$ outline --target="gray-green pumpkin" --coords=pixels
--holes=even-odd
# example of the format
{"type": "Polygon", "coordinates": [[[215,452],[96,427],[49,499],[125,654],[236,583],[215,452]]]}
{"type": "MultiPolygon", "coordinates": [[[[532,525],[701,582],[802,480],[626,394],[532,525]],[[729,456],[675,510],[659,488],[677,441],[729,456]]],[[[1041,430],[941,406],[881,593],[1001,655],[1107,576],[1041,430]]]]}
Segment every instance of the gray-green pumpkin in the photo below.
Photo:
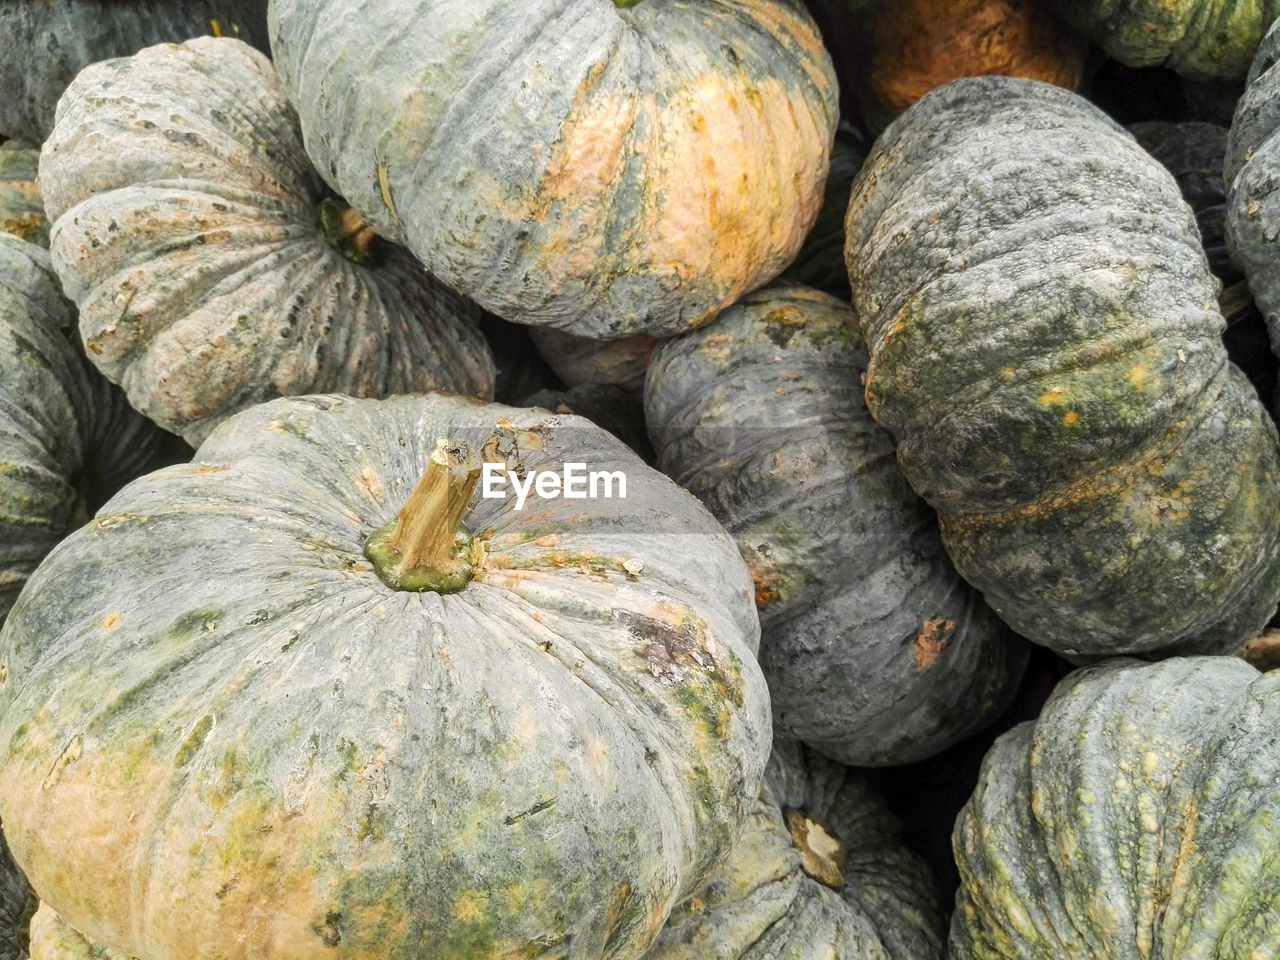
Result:
{"type": "Polygon", "coordinates": [[[0,624],[32,571],[59,539],[84,522],[111,493],[145,469],[166,444],[162,433],[130,408],[124,396],[95,371],[74,341],[75,307],[62,297],[46,251],[0,231],[0,624]]]}
{"type": "Polygon", "coordinates": [[[582,384],[568,390],[542,389],[523,398],[518,405],[528,407],[541,407],[559,414],[573,414],[584,417],[616,436],[625,443],[648,463],[653,463],[652,449],[646,431],[643,400],[640,395],[615,385],[607,384],[582,384]]]}
{"type": "Polygon", "coordinates": [[[12,861],[2,832],[0,832],[0,956],[8,960],[23,960],[27,955],[28,939],[28,926],[37,906],[37,901],[25,878],[12,861]]]}
{"type": "Polygon", "coordinates": [[[930,94],[885,131],[854,187],[847,223],[846,255],[857,313],[871,356],[865,388],[870,411],[898,439],[898,459],[911,485],[938,511],[944,542],[958,570],[1015,630],[1072,658],[1127,652],[1237,652],[1262,629],[1280,599],[1280,455],[1275,426],[1245,376],[1226,359],[1215,287],[1190,213],[1173,178],[1122,129],[1077,95],[1034,81],[989,77],[958,81],[930,94]]]}
{"type": "Polygon", "coordinates": [[[81,335],[93,360],[109,379],[122,385],[136,409],[197,445],[222,418],[251,404],[283,395],[328,391],[369,397],[438,389],[488,398],[493,392],[494,361],[476,325],[480,308],[430,278],[406,251],[376,239],[360,219],[326,194],[304,153],[296,117],[266,57],[236,39],[206,38],[147,48],[135,56],[96,64],[80,73],[59,104],[56,127],[41,151],[41,191],[52,225],[51,255],[67,292],[79,305],[81,335]]]}
{"type": "MultiPolygon", "coordinates": [[[[731,847],[758,794],[770,744],[768,694],[753,655],[759,635],[749,576],[733,542],[699,503],[589,421],[435,394],[374,401],[332,395],[281,399],[249,408],[217,427],[189,465],[167,467],[130,484],[40,565],[0,634],[0,811],[12,853],[43,902],[92,943],[127,957],[170,960],[217,956],[237,960],[337,955],[358,960],[459,960],[503,956],[573,960],[638,958],[653,941],[672,907],[702,885],[731,847]],[[443,498],[459,514],[470,504],[445,592],[391,589],[393,553],[368,545],[401,512],[427,461],[464,466],[481,452],[529,479],[574,463],[626,474],[626,496],[588,500],[548,496],[443,498]]],[[[404,511],[433,535],[454,529],[415,508],[404,511]]]]}
{"type": "Polygon", "coordinates": [[[535,326],[530,328],[530,335],[539,353],[559,378],[570,388],[591,384],[612,384],[634,392],[642,389],[648,364],[656,342],[655,338],[646,334],[638,334],[613,340],[600,340],[577,336],[552,328],[535,326]]]}
{"type": "Polygon", "coordinates": [[[1243,76],[1266,30],[1280,13],[1280,0],[1083,0],[1055,0],[1057,9],[1067,21],[1098,43],[1107,54],[1131,67],[1164,66],[1187,77],[1200,80],[1231,79],[1243,76]]]}
{"type": "Polygon", "coordinates": [[[817,29],[801,0],[709,0],[705,2],[509,0],[275,0],[269,14],[273,56],[301,118],[307,149],[322,176],[380,233],[408,246],[433,274],[504,318],[603,340],[643,333],[662,336],[693,328],[782,271],[793,259],[818,211],[838,114],[835,75],[817,29]]]}
{"type": "Polygon", "coordinates": [[[941,960],[944,929],[936,888],[926,864],[899,842],[900,825],[861,773],[834,763],[792,742],[776,742],[761,796],[733,852],[708,885],[675,910],[647,960],[941,960]]]}
{"type": "Polygon", "coordinates": [[[52,130],[56,103],[78,71],[97,61],[134,54],[143,47],[162,42],[176,42],[207,34],[238,37],[266,49],[266,0],[0,0],[0,91],[0,136],[40,144],[52,130]]]}
{"type": "Polygon", "coordinates": [[[952,960],[1096,960],[1101,957],[1248,960],[1280,956],[1280,792],[1280,759],[1275,732],[1280,722],[1280,673],[1262,674],[1234,657],[1189,657],[1152,664],[1120,659],[1072,673],[1060,683],[1038,717],[1001,736],[985,759],[977,789],[957,820],[953,842],[962,881],[950,934],[952,960]]]}
{"type": "Polygon", "coordinates": [[[1025,650],[1011,644],[1003,625],[953,569],[943,550],[933,512],[910,488],[894,460],[894,440],[867,412],[860,383],[867,364],[853,310],[831,297],[798,284],[780,283],[749,295],[705,328],[659,343],[650,367],[645,396],[647,423],[661,469],[702,500],[733,536],[753,576],[762,627],[760,662],[770,685],[775,727],[782,735],[801,739],[839,761],[860,765],[908,762],[930,756],[980,728],[1002,709],[1025,664],[1025,650]]]}
{"type": "Polygon", "coordinates": [[[9,233],[47,248],[48,244],[48,223],[36,182],[39,154],[39,150],[17,141],[8,141],[0,145],[0,231],[9,233]]]}

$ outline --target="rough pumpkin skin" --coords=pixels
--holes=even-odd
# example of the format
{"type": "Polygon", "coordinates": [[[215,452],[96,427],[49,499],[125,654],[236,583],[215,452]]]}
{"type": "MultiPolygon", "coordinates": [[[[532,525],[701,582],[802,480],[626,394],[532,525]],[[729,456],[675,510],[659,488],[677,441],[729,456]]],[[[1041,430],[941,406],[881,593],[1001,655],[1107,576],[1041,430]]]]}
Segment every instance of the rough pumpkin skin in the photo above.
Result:
{"type": "Polygon", "coordinates": [[[861,773],[834,763],[791,741],[776,741],[759,800],[729,858],[705,887],[678,907],[646,960],[903,960],[941,960],[944,929],[936,888],[925,863],[899,843],[900,826],[861,773]]]}
{"type": "Polygon", "coordinates": [[[221,419],[246,406],[278,396],[331,391],[366,397],[438,389],[491,398],[494,381],[493,358],[477,326],[479,307],[430,278],[407,252],[357,231],[353,238],[339,238],[338,215],[304,153],[296,118],[267,58],[238,40],[209,37],[144,49],[135,56],[96,64],[82,72],[66,92],[40,162],[41,190],[53,225],[51,255],[67,292],[79,305],[81,335],[95,364],[126,391],[136,409],[197,445],[221,419]]]}
{"type": "Polygon", "coordinates": [[[1220,336],[1224,323],[1192,216],[1172,177],[1119,127],[1075,94],[1036,81],[989,77],[957,81],[927,96],[885,131],[855,184],[848,215],[846,256],[857,312],[871,356],[865,388],[871,413],[898,437],[898,459],[910,483],[939,513],[944,542],[959,571],[1016,631],[1071,658],[1140,651],[1237,652],[1267,623],[1280,597],[1280,457],[1275,426],[1246,378],[1228,361],[1220,336]]]}
{"type": "Polygon", "coordinates": [[[162,42],[177,42],[205,34],[237,37],[266,50],[266,0],[0,0],[0,91],[0,136],[41,144],[53,128],[56,102],[77,73],[88,65],[107,58],[131,55],[143,47],[162,42]]]}
{"type": "Polygon", "coordinates": [[[977,789],[957,820],[952,843],[962,879],[949,936],[952,960],[1095,960],[1100,957],[1259,960],[1280,955],[1280,908],[1276,821],[1280,813],[1275,784],[1280,772],[1275,732],[1280,721],[1280,673],[1261,674],[1241,660],[1223,657],[1191,657],[1150,664],[1120,659],[1072,673],[1059,684],[1038,718],[1002,735],[985,759],[977,789]]]}
{"type": "Polygon", "coordinates": [[[606,340],[642,332],[664,337],[693,327],[781,272],[796,254],[819,208],[838,113],[836,83],[829,56],[801,0],[646,0],[624,5],[608,1],[498,0],[273,0],[269,13],[273,56],[298,109],[308,151],[323,176],[378,232],[407,245],[432,273],[504,318],[606,340]]]}
{"type": "Polygon", "coordinates": [[[32,570],[63,536],[80,524],[119,487],[143,471],[164,448],[164,435],[130,408],[123,394],[95,372],[74,342],[75,310],[62,296],[45,251],[14,236],[0,232],[0,624],[4,619],[32,570]]]}
{"type": "Polygon", "coordinates": [[[842,762],[863,765],[910,762],[930,756],[982,727],[1004,707],[1025,665],[1025,647],[1012,644],[1003,625],[954,570],[943,551],[934,513],[910,488],[894,460],[894,439],[866,412],[860,381],[867,364],[852,309],[831,297],[798,284],[779,283],[750,294],[707,327],[660,343],[651,364],[645,394],[647,424],[661,468],[704,503],[733,536],[753,575],[762,628],[760,661],[770,686],[776,731],[800,739],[842,762]]]}
{"type": "Polygon", "coordinates": [[[0,832],[0,956],[10,960],[25,960],[29,940],[28,929],[31,917],[37,906],[36,898],[23,876],[12,861],[2,832],[0,832]]]}
{"type": "Polygon", "coordinates": [[[12,850],[42,900],[95,945],[144,960],[301,960],[330,954],[356,960],[640,957],[675,904],[701,885],[730,848],[758,793],[771,742],[767,690],[753,657],[759,633],[748,574],[730,538],[696,501],[588,421],[438,395],[374,401],[335,396],[280,399],[237,414],[214,431],[191,465],[161,469],[129,485],[40,565],[0,636],[1,813],[12,850]],[[471,582],[452,595],[390,590],[363,557],[366,538],[395,516],[440,436],[466,440],[478,451],[497,431],[496,455],[528,473],[576,461],[627,473],[626,499],[565,499],[475,499],[466,524],[479,543],[471,582]]]}
{"type": "Polygon", "coordinates": [[[657,340],[646,334],[638,334],[616,340],[596,340],[575,336],[549,327],[531,327],[530,333],[539,352],[559,378],[570,388],[590,384],[610,384],[634,391],[642,390],[648,363],[657,340]]]}
{"type": "Polygon", "coordinates": [[[1055,0],[1057,9],[1067,21],[1099,44],[1108,55],[1134,68],[1162,65],[1195,80],[1232,79],[1243,76],[1264,33],[1280,13],[1280,0],[1055,0]]]}
{"type": "Polygon", "coordinates": [[[49,228],[36,182],[39,149],[15,141],[0,144],[0,232],[9,233],[47,248],[49,228]]]}

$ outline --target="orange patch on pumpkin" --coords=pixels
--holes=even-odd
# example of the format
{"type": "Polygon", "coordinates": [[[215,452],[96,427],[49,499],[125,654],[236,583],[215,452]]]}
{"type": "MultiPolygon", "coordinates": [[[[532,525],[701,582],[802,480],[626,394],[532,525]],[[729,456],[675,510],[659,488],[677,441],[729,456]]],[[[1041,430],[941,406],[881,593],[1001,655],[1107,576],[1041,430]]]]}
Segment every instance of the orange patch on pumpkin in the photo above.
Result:
{"type": "Polygon", "coordinates": [[[102,632],[109,632],[117,628],[123,620],[121,611],[113,611],[104,618],[100,625],[102,632]]]}
{"type": "Polygon", "coordinates": [[[956,627],[955,621],[935,616],[923,622],[921,631],[917,636],[914,643],[915,648],[913,658],[915,667],[922,670],[931,667],[948,647],[956,627]]]}

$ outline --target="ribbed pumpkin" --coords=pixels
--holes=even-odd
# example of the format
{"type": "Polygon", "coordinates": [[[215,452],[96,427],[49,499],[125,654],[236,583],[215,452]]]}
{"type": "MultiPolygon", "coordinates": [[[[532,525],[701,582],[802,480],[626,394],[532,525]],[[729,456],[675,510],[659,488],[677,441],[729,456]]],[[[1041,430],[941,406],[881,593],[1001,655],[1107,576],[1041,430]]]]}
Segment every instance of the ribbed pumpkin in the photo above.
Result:
{"type": "Polygon", "coordinates": [[[1280,673],[1262,674],[1235,658],[1192,656],[1149,665],[1122,659],[1074,673],[1061,682],[1038,718],[1002,736],[986,758],[978,788],[956,822],[954,849],[962,880],[951,930],[950,955],[957,960],[1092,960],[1102,957],[1200,958],[1204,960],[1249,960],[1279,956],[1280,818],[1280,754],[1275,747],[1280,720],[1280,673]]]}
{"type": "Polygon", "coordinates": [[[1111,0],[1056,0],[1056,7],[1066,20],[1098,43],[1106,53],[1129,66],[1144,67],[1162,65],[1193,79],[1228,79],[1243,76],[1264,32],[1280,13],[1280,0],[1128,0],[1122,3],[1111,0]]]}
{"type": "Polygon", "coordinates": [[[477,328],[479,307],[430,279],[406,251],[380,242],[355,215],[327,196],[304,154],[296,119],[266,57],[234,38],[198,38],[179,46],[162,45],[85,69],[66,92],[40,162],[41,189],[53,227],[51,253],[66,290],[80,307],[80,332],[96,365],[126,390],[134,407],[195,445],[226,415],[262,400],[314,391],[376,396],[440,388],[467,395],[493,396],[492,356],[477,328]]]}
{"type": "Polygon", "coordinates": [[[61,295],[46,252],[9,234],[0,233],[0,624],[37,563],[70,530],[81,524],[113,491],[145,469],[166,447],[164,435],[130,408],[123,395],[93,370],[74,341],[75,310],[61,295]]]}
{"type": "Polygon", "coordinates": [[[580,337],[547,327],[531,327],[530,332],[539,352],[560,379],[570,388],[590,384],[613,384],[628,390],[638,391],[642,389],[648,364],[657,339],[644,333],[614,340],[597,340],[580,337]]]}
{"type": "Polygon", "coordinates": [[[925,97],[884,133],[855,184],[847,222],[847,259],[859,321],[871,355],[865,387],[872,414],[898,437],[898,459],[913,487],[939,511],[944,542],[958,569],[1015,630],[1072,658],[1164,649],[1234,653],[1261,630],[1280,599],[1280,456],[1275,427],[1246,378],[1226,358],[1212,279],[1192,219],[1172,177],[1115,124],[1077,95],[1036,81],[991,77],[957,81],[925,97]]]}
{"type": "Polygon", "coordinates": [[[860,381],[867,364],[852,309],[824,294],[796,284],[778,284],[749,295],[706,327],[658,345],[645,387],[646,418],[661,469],[702,500],[733,536],[753,575],[762,628],[760,662],[770,685],[775,727],[784,736],[799,738],[842,762],[864,765],[909,762],[935,753],[987,723],[1003,706],[1025,663],[1024,651],[1009,644],[1003,625],[953,570],[943,551],[934,514],[910,489],[895,461],[893,438],[866,411],[860,381]]]}
{"type": "Polygon", "coordinates": [[[40,144],[52,130],[57,100],[78,72],[90,64],[107,58],[131,55],[143,47],[161,42],[177,42],[205,34],[235,36],[266,49],[266,0],[15,0],[0,0],[0,112],[0,136],[40,144]]]}
{"type": "Polygon", "coordinates": [[[776,743],[759,801],[728,861],[718,870],[709,884],[677,909],[646,960],[831,960],[941,960],[943,929],[936,888],[925,864],[899,842],[899,824],[868,785],[865,775],[833,763],[791,742],[776,743]]]}
{"type": "Polygon", "coordinates": [[[692,5],[661,0],[610,2],[455,0],[277,0],[270,9],[272,52],[300,115],[308,151],[322,174],[378,232],[403,243],[438,277],[506,319],[557,327],[581,336],[610,340],[636,333],[669,335],[701,324],[745,293],[777,275],[792,260],[818,211],[837,114],[837,92],[829,56],[801,0],[712,0],[692,5]]]}
{"type": "Polygon", "coordinates": [[[191,465],[168,467],[130,484],[41,564],[0,634],[1,814],[13,854],[44,903],[93,943],[131,958],[261,960],[334,954],[359,960],[459,960],[480,957],[637,958],[658,934],[671,907],[699,887],[732,844],[759,791],[770,741],[767,691],[753,656],[759,633],[748,574],[731,540],[699,503],[590,422],[441,395],[374,400],[334,396],[279,399],[244,411],[215,429],[191,465]],[[625,499],[483,499],[453,485],[481,450],[527,478],[575,462],[626,474],[625,499]],[[422,593],[387,586],[414,575],[418,538],[390,539],[403,504],[408,523],[445,550],[445,566],[425,568],[422,593]],[[472,504],[461,536],[439,514],[414,507],[424,488],[451,521],[472,504]]]}
{"type": "Polygon", "coordinates": [[[16,141],[0,144],[0,230],[48,248],[48,226],[36,181],[39,150],[16,141]]]}

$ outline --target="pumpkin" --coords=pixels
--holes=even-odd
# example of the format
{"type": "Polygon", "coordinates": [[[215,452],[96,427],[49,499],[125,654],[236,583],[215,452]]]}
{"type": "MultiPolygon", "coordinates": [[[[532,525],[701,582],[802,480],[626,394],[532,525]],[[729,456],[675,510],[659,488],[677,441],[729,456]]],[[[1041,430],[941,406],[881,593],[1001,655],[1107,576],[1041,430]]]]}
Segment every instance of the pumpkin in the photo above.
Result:
{"type": "Polygon", "coordinates": [[[76,73],[93,62],[133,54],[145,46],[208,34],[239,37],[266,49],[265,0],[52,0],[43,3],[26,0],[0,0],[0,91],[0,136],[40,144],[52,130],[56,103],[76,73]]]}
{"type": "Polygon", "coordinates": [[[541,389],[524,398],[518,405],[528,407],[541,407],[559,414],[573,414],[584,417],[619,438],[648,463],[653,463],[653,452],[646,433],[643,402],[640,395],[615,385],[607,384],[585,384],[566,390],[541,389]]]}
{"type": "Polygon", "coordinates": [[[73,342],[75,315],[72,305],[63,299],[45,251],[10,234],[0,233],[0,624],[38,561],[69,531],[82,523],[112,492],[170,451],[161,433],[129,407],[123,395],[94,371],[73,342]]]}
{"type": "Polygon", "coordinates": [[[929,756],[982,727],[1004,707],[1026,662],[1024,649],[1010,645],[1002,624],[953,570],[944,553],[933,512],[911,490],[894,460],[893,438],[872,420],[864,405],[860,383],[867,362],[852,309],[829,296],[797,284],[778,284],[748,295],[706,327],[658,345],[644,391],[646,418],[661,469],[705,503],[735,539],[752,573],[762,629],[760,663],[769,682],[776,731],[802,740],[841,762],[864,765],[907,762],[929,756]]]}
{"type": "Polygon", "coordinates": [[[523,406],[522,399],[529,394],[543,390],[558,390],[565,387],[539,353],[531,338],[529,327],[511,323],[486,312],[480,319],[480,328],[493,354],[496,369],[494,399],[502,403],[523,406]]]}
{"type": "Polygon", "coordinates": [[[760,798],[726,864],[715,873],[710,883],[675,910],[647,960],[816,960],[820,958],[883,958],[887,960],[941,960],[944,929],[934,881],[923,861],[901,845],[899,824],[869,785],[865,774],[840,766],[792,742],[776,742],[760,798]]]}
{"type": "Polygon", "coordinates": [[[22,960],[26,957],[28,942],[28,926],[37,903],[24,877],[12,861],[2,832],[0,832],[0,956],[22,960]]]}
{"type": "Polygon", "coordinates": [[[0,144],[0,231],[34,242],[48,248],[48,226],[36,182],[39,150],[16,141],[0,144]]]}
{"type": "Polygon", "coordinates": [[[96,64],[79,74],[60,103],[55,129],[41,151],[41,190],[52,225],[51,256],[65,288],[80,308],[80,333],[93,360],[110,380],[123,386],[135,408],[195,445],[226,415],[275,396],[331,391],[369,396],[437,389],[484,397],[493,395],[493,358],[477,328],[478,307],[432,280],[404,250],[381,243],[355,215],[325,193],[303,151],[296,119],[266,57],[236,39],[198,38],[181,45],[158,45],[132,57],[96,64]]]}
{"type": "Polygon", "coordinates": [[[1242,960],[1280,955],[1280,925],[1276,921],[1278,803],[1274,784],[1280,772],[1274,732],[1280,717],[1280,674],[1261,674],[1241,660],[1223,657],[1188,657],[1152,664],[1122,659],[1075,672],[1059,684],[1037,720],[1020,725],[999,739],[984,761],[978,786],[955,824],[954,849],[962,880],[950,934],[950,956],[967,960],[1089,960],[1105,956],[1242,960]]]}
{"type": "Polygon", "coordinates": [[[1056,7],[1064,19],[1098,43],[1106,53],[1129,66],[1142,67],[1162,65],[1194,80],[1227,79],[1242,77],[1265,31],[1280,13],[1280,0],[1181,0],[1171,3],[1166,0],[1131,0],[1122,4],[1109,0],[1056,0],[1056,7]]]}
{"type": "Polygon", "coordinates": [[[406,245],[435,276],[504,318],[605,341],[644,332],[660,337],[698,326],[746,292],[776,276],[793,259],[818,211],[838,114],[836,83],[829,57],[802,0],[712,0],[692,6],[651,0],[577,3],[431,0],[276,0],[269,12],[273,56],[300,115],[307,149],[321,173],[379,233],[406,245]]]}
{"type": "Polygon", "coordinates": [[[598,340],[580,337],[547,327],[531,327],[530,333],[539,353],[563,382],[570,388],[590,384],[612,384],[634,392],[642,389],[649,360],[657,340],[644,333],[614,340],[598,340]]]}
{"type": "Polygon", "coordinates": [[[1076,659],[1130,652],[1236,652],[1262,629],[1280,599],[1280,454],[1275,427],[1244,375],[1228,361],[1220,337],[1223,320],[1192,215],[1171,176],[1122,129],[1077,95],[1037,81],[990,77],[957,81],[927,96],[885,131],[854,186],[848,217],[846,256],[857,314],[870,355],[865,391],[871,412],[898,440],[898,460],[911,484],[938,512],[944,541],[955,566],[1007,623],[1026,637],[1076,659]]]}
{"type": "Polygon", "coordinates": [[[13,855],[44,904],[96,947],[148,960],[214,956],[263,960],[338,952],[346,958],[638,958],[658,934],[670,909],[702,884],[729,849],[759,792],[770,743],[768,693],[753,656],[759,635],[749,577],[732,541],[699,503],[589,421],[433,394],[376,400],[334,395],[276,399],[230,417],[205,440],[192,464],[158,470],[130,484],[41,563],[0,634],[0,812],[13,855]],[[626,475],[625,495],[583,500],[532,493],[528,499],[472,497],[482,452],[530,482],[571,462],[626,475]]]}

